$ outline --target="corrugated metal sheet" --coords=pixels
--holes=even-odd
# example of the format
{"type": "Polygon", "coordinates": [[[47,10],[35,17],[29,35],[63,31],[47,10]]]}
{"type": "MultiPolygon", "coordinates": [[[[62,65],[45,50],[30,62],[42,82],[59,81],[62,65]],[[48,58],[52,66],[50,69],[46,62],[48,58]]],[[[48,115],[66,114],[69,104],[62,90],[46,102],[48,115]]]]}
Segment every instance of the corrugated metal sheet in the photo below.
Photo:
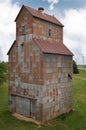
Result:
{"type": "Polygon", "coordinates": [[[15,96],[11,96],[10,94],[9,99],[9,106],[8,106],[10,111],[15,112],[16,110],[16,97],[15,96]]]}
{"type": "Polygon", "coordinates": [[[56,54],[67,55],[71,55],[72,57],[73,54],[64,44],[52,43],[47,40],[40,39],[36,39],[36,37],[34,40],[35,42],[40,48],[43,53],[49,53],[56,54]]]}

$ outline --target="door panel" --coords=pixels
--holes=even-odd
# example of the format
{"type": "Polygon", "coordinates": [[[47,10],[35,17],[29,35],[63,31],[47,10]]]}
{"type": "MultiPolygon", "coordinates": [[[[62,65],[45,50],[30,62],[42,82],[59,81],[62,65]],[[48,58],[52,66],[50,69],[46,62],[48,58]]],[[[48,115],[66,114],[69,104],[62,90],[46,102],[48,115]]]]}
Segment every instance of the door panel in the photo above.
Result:
{"type": "Polygon", "coordinates": [[[34,100],[21,97],[16,97],[16,112],[22,115],[29,117],[34,117],[35,116],[36,106],[36,101],[34,101],[34,100]]]}

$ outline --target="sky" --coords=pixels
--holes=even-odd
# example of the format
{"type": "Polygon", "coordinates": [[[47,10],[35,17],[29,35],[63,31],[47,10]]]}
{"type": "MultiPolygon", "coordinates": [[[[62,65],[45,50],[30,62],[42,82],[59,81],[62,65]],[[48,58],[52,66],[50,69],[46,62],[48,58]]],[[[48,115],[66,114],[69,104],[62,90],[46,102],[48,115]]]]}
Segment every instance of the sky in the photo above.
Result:
{"type": "Polygon", "coordinates": [[[86,0],[0,0],[0,60],[8,61],[8,58],[7,53],[12,44],[15,39],[16,26],[15,22],[14,22],[17,15],[22,6],[22,5],[26,5],[36,9],[38,9],[38,7],[42,7],[45,9],[44,12],[54,16],[61,21],[61,22],[64,26],[64,36],[63,34],[64,44],[73,52],[74,56],[74,60],[78,63],[76,64],[86,64],[86,0]]]}

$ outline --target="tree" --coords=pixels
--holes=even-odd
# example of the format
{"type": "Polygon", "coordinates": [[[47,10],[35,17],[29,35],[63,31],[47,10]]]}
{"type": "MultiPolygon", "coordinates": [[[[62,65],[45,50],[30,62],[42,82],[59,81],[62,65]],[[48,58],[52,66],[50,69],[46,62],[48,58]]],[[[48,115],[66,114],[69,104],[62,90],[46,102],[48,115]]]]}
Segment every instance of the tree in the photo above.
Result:
{"type": "Polygon", "coordinates": [[[73,72],[74,74],[78,74],[79,72],[76,62],[73,60],[73,72]]]}
{"type": "Polygon", "coordinates": [[[7,75],[8,71],[7,70],[8,66],[7,62],[1,62],[0,60],[0,85],[1,85],[5,82],[7,81],[7,75]]]}

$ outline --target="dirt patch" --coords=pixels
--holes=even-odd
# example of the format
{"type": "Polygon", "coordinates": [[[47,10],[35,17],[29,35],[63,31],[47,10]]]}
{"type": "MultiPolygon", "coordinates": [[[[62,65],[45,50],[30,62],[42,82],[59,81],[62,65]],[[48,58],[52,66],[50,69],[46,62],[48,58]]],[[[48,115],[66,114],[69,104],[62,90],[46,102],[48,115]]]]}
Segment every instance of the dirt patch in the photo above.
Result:
{"type": "Polygon", "coordinates": [[[35,123],[35,124],[39,126],[37,127],[41,127],[41,123],[31,118],[28,118],[24,116],[17,113],[13,113],[12,115],[18,119],[23,120],[29,122],[35,123]]]}
{"type": "Polygon", "coordinates": [[[81,70],[86,70],[86,67],[84,68],[79,67],[78,69],[81,70]]]}
{"type": "Polygon", "coordinates": [[[86,81],[86,78],[82,78],[78,76],[74,76],[74,78],[86,81]]]}

